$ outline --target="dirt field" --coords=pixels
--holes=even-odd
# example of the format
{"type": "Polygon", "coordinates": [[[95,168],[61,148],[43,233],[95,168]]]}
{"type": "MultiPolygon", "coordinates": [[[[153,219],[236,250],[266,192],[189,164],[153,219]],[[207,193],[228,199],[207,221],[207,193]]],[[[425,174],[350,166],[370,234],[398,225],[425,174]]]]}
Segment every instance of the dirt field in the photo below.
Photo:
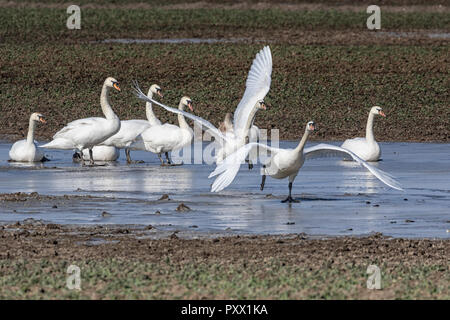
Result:
{"type": "Polygon", "coordinates": [[[47,298],[140,299],[144,298],[157,299],[312,299],[450,299],[450,277],[449,268],[450,240],[422,240],[390,239],[378,234],[360,238],[347,237],[324,239],[311,239],[302,234],[281,236],[241,236],[219,237],[174,232],[171,236],[158,240],[158,231],[150,226],[112,226],[80,227],[45,224],[33,220],[22,223],[0,226],[0,299],[30,298],[35,299],[47,298]],[[72,263],[81,269],[81,291],[66,288],[67,269],[72,263]],[[373,263],[381,269],[381,290],[367,290],[367,269],[373,263]]]}
{"type": "MultiPolygon", "coordinates": [[[[267,43],[272,48],[274,64],[271,90],[266,98],[270,106],[267,111],[257,113],[256,124],[261,128],[279,128],[281,139],[298,139],[307,121],[314,119],[321,129],[311,138],[317,140],[339,140],[363,135],[368,111],[372,105],[381,105],[389,117],[375,121],[375,134],[379,141],[435,141],[448,142],[450,138],[450,114],[448,88],[449,8],[438,1],[382,1],[382,30],[374,32],[366,30],[364,3],[321,1],[312,3],[297,1],[272,3],[251,1],[238,5],[228,2],[207,1],[197,2],[171,1],[162,6],[153,1],[124,3],[114,1],[80,2],[83,14],[81,30],[67,30],[65,26],[67,15],[63,6],[57,1],[28,2],[24,1],[0,1],[0,112],[0,133],[16,139],[25,135],[30,112],[43,112],[49,120],[47,126],[40,126],[37,133],[38,139],[48,139],[67,122],[78,118],[101,115],[99,97],[102,81],[108,76],[114,76],[122,83],[123,92],[112,96],[113,107],[121,119],[144,118],[144,106],[133,95],[130,82],[136,78],[144,89],[156,82],[163,87],[165,94],[164,103],[174,106],[182,95],[189,95],[193,100],[196,114],[218,124],[226,113],[234,110],[244,90],[246,76],[255,54],[267,43]],[[225,40],[232,42],[211,44],[134,44],[100,43],[106,39],[119,38],[148,39],[196,38],[225,40]]],[[[160,120],[174,122],[177,118],[157,109],[160,120]]]]}

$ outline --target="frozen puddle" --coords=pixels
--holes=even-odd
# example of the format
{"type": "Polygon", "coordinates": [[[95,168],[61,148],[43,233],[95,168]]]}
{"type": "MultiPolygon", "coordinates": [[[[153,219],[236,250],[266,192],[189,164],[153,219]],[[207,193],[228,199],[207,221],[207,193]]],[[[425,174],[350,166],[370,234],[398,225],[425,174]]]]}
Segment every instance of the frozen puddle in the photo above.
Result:
{"type": "MultiPolygon", "coordinates": [[[[324,159],[307,161],[294,183],[293,194],[302,201],[291,205],[279,203],[287,194],[287,180],[278,180],[267,178],[265,191],[259,191],[260,179],[258,164],[251,172],[243,164],[236,180],[223,192],[215,194],[209,192],[211,180],[207,178],[213,167],[208,165],[186,165],[174,167],[160,167],[157,155],[144,152],[132,152],[132,158],[147,161],[143,164],[125,165],[123,150],[119,162],[100,167],[82,167],[71,162],[72,152],[49,150],[45,153],[53,160],[41,165],[20,165],[7,162],[10,143],[0,143],[0,193],[37,192],[41,195],[53,195],[39,200],[0,202],[0,222],[22,221],[28,218],[63,224],[125,224],[152,225],[161,230],[191,230],[197,232],[213,232],[271,234],[305,233],[311,235],[360,235],[377,232],[396,237],[430,237],[449,238],[450,223],[450,145],[427,143],[382,143],[383,160],[374,165],[396,176],[405,189],[405,193],[387,188],[354,163],[330,159],[324,159]],[[176,208],[182,203],[190,209],[181,211],[176,208]],[[163,194],[168,194],[171,200],[159,200],[163,194]]],[[[282,147],[294,146],[298,142],[281,142],[282,147]]]]}

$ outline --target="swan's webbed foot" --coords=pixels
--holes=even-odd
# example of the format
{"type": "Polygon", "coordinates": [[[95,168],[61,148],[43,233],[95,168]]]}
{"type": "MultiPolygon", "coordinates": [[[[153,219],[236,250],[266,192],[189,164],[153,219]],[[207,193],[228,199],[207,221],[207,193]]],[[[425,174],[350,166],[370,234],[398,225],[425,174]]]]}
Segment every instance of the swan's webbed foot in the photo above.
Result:
{"type": "Polygon", "coordinates": [[[127,164],[136,164],[145,163],[143,160],[127,160],[127,164]]]}
{"type": "Polygon", "coordinates": [[[51,160],[49,159],[48,158],[44,156],[41,160],[41,162],[46,162],[51,160]]]}
{"type": "Polygon", "coordinates": [[[289,194],[287,198],[286,199],[281,201],[283,203],[287,202],[290,203],[297,203],[301,202],[298,200],[294,200],[296,199],[292,198],[291,194],[292,190],[292,182],[289,182],[289,186],[288,184],[289,190],[289,194]]]}
{"type": "Polygon", "coordinates": [[[248,166],[249,170],[252,170],[253,168],[253,163],[250,161],[249,160],[248,166]]]}
{"type": "Polygon", "coordinates": [[[285,202],[292,203],[298,203],[301,201],[297,200],[296,200],[289,195],[286,199],[281,201],[283,203],[287,203],[285,202]]]}

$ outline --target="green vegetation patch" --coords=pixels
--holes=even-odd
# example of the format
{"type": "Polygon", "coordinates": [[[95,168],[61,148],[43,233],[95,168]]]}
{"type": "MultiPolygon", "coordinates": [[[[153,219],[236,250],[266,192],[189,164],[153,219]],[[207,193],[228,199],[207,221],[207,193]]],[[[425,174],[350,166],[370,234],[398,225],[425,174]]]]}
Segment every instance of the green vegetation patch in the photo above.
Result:
{"type": "Polygon", "coordinates": [[[235,263],[213,261],[209,263],[177,262],[162,257],[161,262],[157,263],[112,259],[97,261],[78,261],[36,260],[0,261],[0,299],[125,299],[287,299],[359,299],[363,298],[410,299],[450,299],[448,288],[449,276],[441,277],[446,266],[402,266],[390,267],[382,265],[381,290],[369,290],[366,286],[367,277],[366,266],[338,265],[325,264],[314,267],[299,266],[285,263],[279,259],[265,258],[263,263],[253,264],[242,261],[235,263]],[[81,268],[81,290],[69,290],[66,285],[69,274],[65,273],[72,262],[81,268]]]}

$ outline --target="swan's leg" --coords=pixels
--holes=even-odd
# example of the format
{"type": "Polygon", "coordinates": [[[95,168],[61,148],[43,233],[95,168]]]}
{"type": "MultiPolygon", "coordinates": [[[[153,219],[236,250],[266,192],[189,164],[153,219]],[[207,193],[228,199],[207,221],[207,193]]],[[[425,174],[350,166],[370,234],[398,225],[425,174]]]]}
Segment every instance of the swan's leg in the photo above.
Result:
{"type": "Polygon", "coordinates": [[[165,156],[167,161],[167,164],[170,165],[172,164],[171,160],[170,160],[168,152],[165,152],[165,156]]]}
{"type": "Polygon", "coordinates": [[[284,203],[286,202],[293,203],[291,202],[298,203],[299,201],[294,199],[291,195],[292,187],[293,182],[290,181],[288,186],[289,188],[289,196],[284,200],[280,202],[284,203]]]}
{"type": "MultiPolygon", "coordinates": [[[[248,167],[250,171],[251,170],[253,169],[253,164],[251,160],[250,161],[250,156],[247,156],[247,158],[245,160],[246,163],[248,163],[248,167]]],[[[245,144],[248,144],[250,141],[249,136],[246,136],[245,140],[245,144]]]]}
{"type": "Polygon", "coordinates": [[[89,149],[90,161],[90,165],[94,165],[93,152],[92,148],[89,149]]]}
{"type": "Polygon", "coordinates": [[[266,177],[265,170],[266,166],[264,165],[263,164],[262,172],[263,172],[261,185],[260,188],[261,192],[264,189],[266,177]]]}
{"type": "Polygon", "coordinates": [[[127,164],[144,163],[144,161],[140,160],[134,160],[134,162],[131,158],[130,153],[130,149],[126,148],[125,147],[125,152],[127,160],[127,164]]]}
{"type": "Polygon", "coordinates": [[[130,150],[127,148],[125,148],[125,152],[127,161],[128,164],[132,163],[132,161],[130,155],[130,150]]]}
{"type": "Polygon", "coordinates": [[[165,164],[161,156],[161,153],[158,153],[158,156],[161,163],[161,166],[165,166],[165,164]]]}

